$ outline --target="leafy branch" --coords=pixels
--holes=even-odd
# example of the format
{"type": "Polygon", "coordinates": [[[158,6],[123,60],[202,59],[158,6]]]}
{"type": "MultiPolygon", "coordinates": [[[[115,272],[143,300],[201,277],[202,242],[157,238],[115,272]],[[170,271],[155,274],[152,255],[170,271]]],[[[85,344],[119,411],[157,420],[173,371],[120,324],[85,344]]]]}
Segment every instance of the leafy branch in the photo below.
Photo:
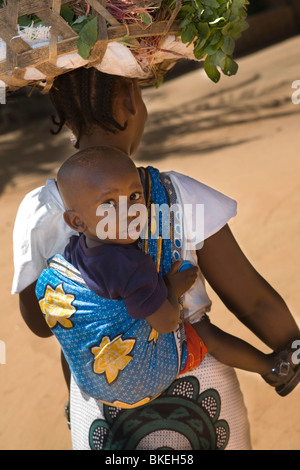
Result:
{"type": "MultiPolygon", "coordinates": [[[[237,63],[232,58],[235,47],[235,42],[248,27],[248,23],[246,21],[248,0],[183,0],[183,5],[179,13],[178,17],[181,21],[180,25],[182,42],[186,44],[193,44],[194,48],[193,52],[196,59],[200,60],[205,58],[204,67],[207,74],[210,79],[215,82],[219,81],[221,75],[219,69],[226,75],[230,76],[236,74],[238,67],[237,63]]],[[[168,3],[171,9],[175,7],[175,0],[169,0],[168,3]]]]}
{"type": "MultiPolygon", "coordinates": [[[[221,72],[228,76],[235,75],[239,67],[233,58],[236,41],[248,27],[246,20],[248,0],[182,0],[182,6],[177,18],[180,22],[180,36],[183,43],[189,45],[193,44],[193,52],[196,59],[204,61],[205,72],[212,81],[216,82],[220,80],[221,72]]],[[[151,0],[126,2],[122,0],[108,0],[107,7],[112,15],[125,24],[139,22],[146,28],[156,20],[168,19],[176,5],[176,0],[151,0]]],[[[62,5],[61,15],[79,36],[77,43],[78,53],[87,60],[98,38],[98,31],[97,18],[90,13],[90,5],[84,1],[75,0],[71,3],[62,5]]],[[[36,15],[26,15],[19,18],[19,26],[24,27],[44,25],[36,15]]],[[[147,38],[143,45],[145,50],[157,47],[157,41],[153,42],[153,38],[147,38]]],[[[130,47],[130,38],[125,37],[123,43],[130,47]]],[[[5,0],[0,0],[0,8],[6,5],[5,0]]]]}

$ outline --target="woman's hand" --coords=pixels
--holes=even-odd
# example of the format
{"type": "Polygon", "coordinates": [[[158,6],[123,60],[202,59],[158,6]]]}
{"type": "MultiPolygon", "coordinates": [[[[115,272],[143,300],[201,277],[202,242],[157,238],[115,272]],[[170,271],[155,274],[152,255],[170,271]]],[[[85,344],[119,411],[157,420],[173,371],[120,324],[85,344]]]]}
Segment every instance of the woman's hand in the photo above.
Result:
{"type": "Polygon", "coordinates": [[[180,272],[178,271],[182,263],[182,259],[174,263],[165,278],[165,281],[168,287],[170,286],[174,292],[178,299],[187,292],[191,288],[195,281],[197,277],[198,267],[190,268],[180,272]]]}

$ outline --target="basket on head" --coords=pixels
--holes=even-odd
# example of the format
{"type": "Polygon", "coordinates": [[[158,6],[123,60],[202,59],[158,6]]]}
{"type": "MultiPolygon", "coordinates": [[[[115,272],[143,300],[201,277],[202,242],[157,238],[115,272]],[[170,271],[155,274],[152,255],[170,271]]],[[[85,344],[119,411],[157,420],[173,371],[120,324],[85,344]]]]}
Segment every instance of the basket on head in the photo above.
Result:
{"type": "MultiPolygon", "coordinates": [[[[145,84],[150,84],[162,78],[184,54],[173,51],[164,52],[164,48],[157,47],[159,58],[151,61],[151,67],[141,65],[126,46],[119,43],[126,37],[133,43],[142,38],[156,37],[160,45],[171,35],[175,35],[180,32],[179,23],[175,19],[181,7],[181,0],[176,0],[176,7],[165,20],[153,22],[152,24],[136,23],[126,24],[121,22],[110,13],[106,6],[106,0],[89,0],[85,2],[91,17],[95,19],[96,29],[96,36],[92,46],[86,57],[82,57],[78,52],[78,43],[80,36],[61,15],[62,7],[80,3],[73,0],[2,0],[2,8],[0,8],[0,80],[5,83],[8,91],[13,91],[24,86],[33,85],[40,87],[45,94],[49,90],[56,76],[82,66],[89,66],[103,67],[107,73],[112,73],[139,78],[145,84]],[[40,28],[42,38],[37,34],[38,28],[20,28],[19,20],[24,16],[31,17],[35,15],[41,20],[44,29],[40,28]],[[114,61],[118,65],[115,73],[113,69],[114,61]],[[34,33],[36,37],[30,38],[30,32],[34,33]]],[[[152,0],[152,4],[159,3],[152,0]]]]}

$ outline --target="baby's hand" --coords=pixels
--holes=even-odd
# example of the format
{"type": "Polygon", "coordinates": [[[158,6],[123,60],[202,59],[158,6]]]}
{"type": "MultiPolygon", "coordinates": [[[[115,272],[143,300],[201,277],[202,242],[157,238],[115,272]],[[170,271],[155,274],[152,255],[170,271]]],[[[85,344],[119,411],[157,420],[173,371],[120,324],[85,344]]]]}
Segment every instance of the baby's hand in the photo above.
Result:
{"type": "Polygon", "coordinates": [[[182,259],[174,263],[166,276],[166,283],[169,284],[174,291],[177,297],[179,298],[191,288],[195,281],[197,277],[198,268],[196,266],[192,268],[187,269],[181,272],[178,271],[182,263],[182,259]]]}

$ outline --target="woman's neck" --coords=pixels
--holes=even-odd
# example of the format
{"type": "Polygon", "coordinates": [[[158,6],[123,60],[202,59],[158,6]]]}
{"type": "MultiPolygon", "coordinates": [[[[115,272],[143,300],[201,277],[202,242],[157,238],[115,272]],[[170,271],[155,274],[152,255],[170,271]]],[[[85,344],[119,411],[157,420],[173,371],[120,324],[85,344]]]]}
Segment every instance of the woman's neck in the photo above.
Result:
{"type": "Polygon", "coordinates": [[[128,146],[127,140],[124,134],[121,136],[117,134],[114,134],[103,131],[99,131],[89,135],[83,135],[80,140],[79,150],[83,150],[91,147],[104,146],[112,147],[117,149],[121,151],[130,156],[130,146],[128,146]]]}

